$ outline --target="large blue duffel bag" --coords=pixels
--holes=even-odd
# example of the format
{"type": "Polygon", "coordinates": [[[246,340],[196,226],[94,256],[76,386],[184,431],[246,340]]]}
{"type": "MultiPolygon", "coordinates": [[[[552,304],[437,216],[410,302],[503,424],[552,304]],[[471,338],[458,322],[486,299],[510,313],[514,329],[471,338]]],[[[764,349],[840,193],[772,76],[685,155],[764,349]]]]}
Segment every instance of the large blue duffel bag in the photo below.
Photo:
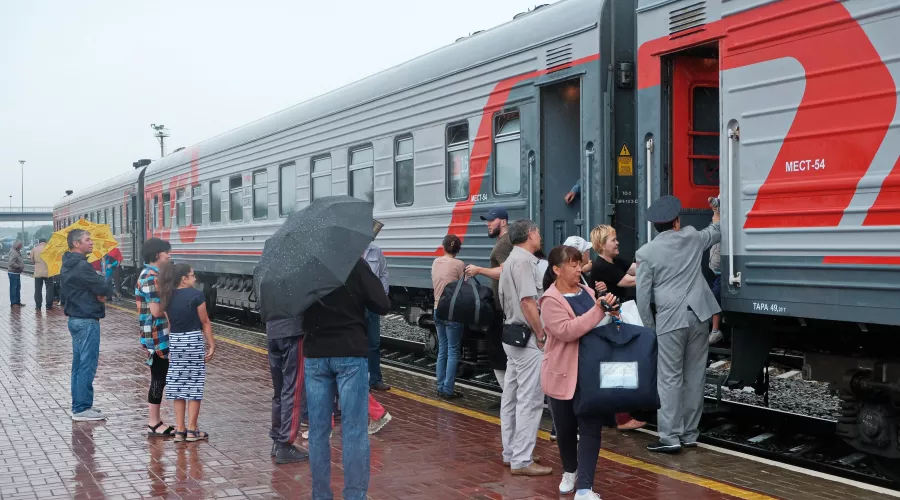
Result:
{"type": "Polygon", "coordinates": [[[574,410],[577,415],[602,415],[610,413],[623,413],[644,410],[657,410],[660,406],[657,388],[657,341],[655,332],[649,328],[623,323],[619,325],[610,323],[594,329],[580,339],[578,361],[578,387],[574,399],[574,410]]]}

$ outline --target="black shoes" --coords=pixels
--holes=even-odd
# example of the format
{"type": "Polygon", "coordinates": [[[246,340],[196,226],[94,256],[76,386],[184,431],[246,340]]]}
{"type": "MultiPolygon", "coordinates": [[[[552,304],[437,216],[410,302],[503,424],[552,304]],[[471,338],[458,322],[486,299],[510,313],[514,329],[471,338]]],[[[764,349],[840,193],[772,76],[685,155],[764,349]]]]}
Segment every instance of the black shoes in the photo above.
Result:
{"type": "Polygon", "coordinates": [[[379,382],[370,386],[370,390],[381,391],[388,391],[392,388],[391,387],[383,382],[379,382]]]}
{"type": "Polygon", "coordinates": [[[682,441],[680,443],[681,447],[686,449],[691,448],[696,448],[698,447],[698,443],[696,441],[687,443],[682,441]]]}
{"type": "Polygon", "coordinates": [[[669,445],[658,441],[648,445],[646,448],[648,451],[662,453],[675,454],[679,453],[682,449],[682,444],[669,445]]]}
{"type": "Polygon", "coordinates": [[[309,454],[293,445],[273,443],[273,454],[275,457],[275,462],[278,464],[294,463],[309,460],[309,454]]]}

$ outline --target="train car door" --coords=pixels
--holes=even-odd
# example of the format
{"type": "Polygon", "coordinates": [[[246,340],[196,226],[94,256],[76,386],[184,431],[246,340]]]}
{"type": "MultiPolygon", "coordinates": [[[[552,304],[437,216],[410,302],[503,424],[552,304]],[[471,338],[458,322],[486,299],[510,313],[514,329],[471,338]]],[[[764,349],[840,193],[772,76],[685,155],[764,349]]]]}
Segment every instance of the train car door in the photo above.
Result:
{"type": "MultiPolygon", "coordinates": [[[[719,69],[718,58],[714,48],[701,49],[673,56],[670,60],[671,104],[671,143],[669,178],[671,193],[680,199],[682,204],[681,221],[683,226],[691,225],[698,229],[704,229],[711,221],[712,211],[707,200],[709,196],[719,197],[719,148],[720,138],[719,69]]],[[[704,274],[711,283],[713,276],[707,265],[708,260],[705,255],[703,265],[704,274]]]]}
{"type": "Polygon", "coordinates": [[[540,87],[540,136],[541,218],[540,222],[545,252],[563,243],[568,236],[584,234],[581,208],[584,192],[569,203],[565,199],[566,195],[577,182],[581,182],[582,160],[581,137],[581,79],[572,79],[540,87]]]}

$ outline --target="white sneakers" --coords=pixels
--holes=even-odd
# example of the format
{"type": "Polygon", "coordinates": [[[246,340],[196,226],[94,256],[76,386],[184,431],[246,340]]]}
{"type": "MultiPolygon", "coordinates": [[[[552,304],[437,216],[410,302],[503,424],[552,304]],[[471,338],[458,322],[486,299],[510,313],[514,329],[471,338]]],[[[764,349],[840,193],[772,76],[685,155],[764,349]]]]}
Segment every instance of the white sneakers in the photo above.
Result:
{"type": "Polygon", "coordinates": [[[587,492],[575,495],[574,500],[602,500],[599,494],[589,489],[587,492]]]}
{"type": "Polygon", "coordinates": [[[71,415],[72,421],[102,421],[107,419],[98,409],[92,408],[71,415]]]}
{"type": "Polygon", "coordinates": [[[713,330],[709,335],[708,341],[709,345],[712,345],[717,343],[723,340],[724,339],[724,335],[719,331],[717,330],[713,330]]]}
{"type": "Polygon", "coordinates": [[[392,418],[390,414],[386,412],[382,418],[378,420],[371,420],[368,425],[368,434],[371,435],[376,433],[382,429],[392,418]]]}
{"type": "Polygon", "coordinates": [[[562,495],[573,493],[575,490],[575,484],[577,476],[577,472],[570,473],[564,472],[562,479],[559,485],[559,491],[562,495]]]}

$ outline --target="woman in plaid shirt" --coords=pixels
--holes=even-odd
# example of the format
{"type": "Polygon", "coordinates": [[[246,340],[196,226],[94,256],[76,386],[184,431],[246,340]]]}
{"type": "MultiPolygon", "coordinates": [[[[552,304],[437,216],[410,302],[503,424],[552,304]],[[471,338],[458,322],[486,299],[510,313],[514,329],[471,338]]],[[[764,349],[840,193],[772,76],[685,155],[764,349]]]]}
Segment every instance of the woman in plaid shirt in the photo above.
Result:
{"type": "Polygon", "coordinates": [[[157,238],[152,238],[143,243],[142,254],[145,266],[139,277],[135,291],[135,296],[141,330],[141,343],[147,351],[147,363],[150,367],[151,379],[148,395],[149,410],[148,437],[168,437],[173,435],[174,427],[164,425],[159,411],[164,392],[169,363],[168,356],[168,324],[161,306],[161,301],[157,285],[160,267],[169,263],[170,242],[157,238]]]}

